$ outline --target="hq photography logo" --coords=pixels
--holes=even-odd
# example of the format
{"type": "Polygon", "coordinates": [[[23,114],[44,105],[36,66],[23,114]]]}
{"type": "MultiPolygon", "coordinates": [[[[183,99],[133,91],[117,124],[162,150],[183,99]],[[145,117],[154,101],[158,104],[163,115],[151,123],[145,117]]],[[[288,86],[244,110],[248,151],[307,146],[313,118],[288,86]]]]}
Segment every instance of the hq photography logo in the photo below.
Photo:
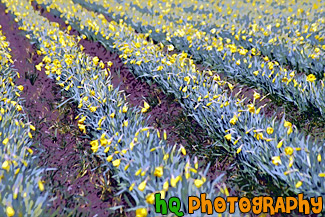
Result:
{"type": "Polygon", "coordinates": [[[178,216],[184,216],[184,210],[187,210],[190,215],[196,211],[210,215],[217,213],[223,213],[227,210],[231,214],[235,213],[237,208],[242,213],[246,213],[251,212],[255,214],[268,213],[272,215],[279,213],[291,214],[295,210],[302,214],[308,215],[312,213],[317,214],[321,213],[323,209],[323,197],[313,197],[305,200],[303,194],[298,194],[298,197],[278,197],[274,198],[270,197],[255,197],[251,199],[244,197],[217,197],[213,200],[206,198],[206,194],[202,193],[200,197],[192,196],[188,197],[187,203],[187,207],[183,208],[181,206],[186,203],[186,201],[182,201],[177,197],[172,197],[167,201],[161,198],[161,193],[155,193],[155,212],[163,215],[167,215],[170,212],[178,216]]]}

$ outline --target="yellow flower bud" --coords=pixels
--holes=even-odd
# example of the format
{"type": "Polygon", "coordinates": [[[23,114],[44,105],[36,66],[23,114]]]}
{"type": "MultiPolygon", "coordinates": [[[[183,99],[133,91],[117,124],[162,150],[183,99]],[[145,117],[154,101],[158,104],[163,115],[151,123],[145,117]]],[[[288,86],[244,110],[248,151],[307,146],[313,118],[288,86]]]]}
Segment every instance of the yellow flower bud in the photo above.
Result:
{"type": "Polygon", "coordinates": [[[147,180],[146,180],[141,183],[140,184],[138,187],[139,190],[142,191],[144,190],[146,186],[147,180]]]}
{"type": "Polygon", "coordinates": [[[168,191],[169,184],[167,180],[163,185],[163,190],[168,191]]]}
{"type": "Polygon", "coordinates": [[[135,185],[135,183],[132,183],[130,187],[129,186],[129,191],[132,191],[135,185]]]}
{"type": "Polygon", "coordinates": [[[14,216],[15,214],[15,213],[14,209],[10,206],[9,205],[6,209],[7,216],[10,217],[14,216]]]}
{"type": "Polygon", "coordinates": [[[292,155],[293,153],[293,148],[291,147],[286,147],[285,149],[285,153],[288,155],[292,155]]]}
{"type": "Polygon", "coordinates": [[[7,160],[3,162],[2,165],[2,169],[4,169],[8,172],[9,172],[10,166],[9,162],[7,160]]]}
{"type": "Polygon", "coordinates": [[[158,177],[162,177],[163,175],[163,168],[164,167],[160,166],[155,168],[154,175],[158,177]]]}
{"type": "Polygon", "coordinates": [[[146,208],[140,208],[136,210],[136,217],[146,217],[148,213],[146,208]]]}
{"type": "Polygon", "coordinates": [[[283,143],[282,139],[277,145],[277,148],[281,148],[283,144],[283,143]]]}
{"type": "Polygon", "coordinates": [[[8,141],[9,143],[9,138],[5,138],[2,143],[4,144],[2,145],[7,145],[8,141]]]}
{"type": "Polygon", "coordinates": [[[303,181],[299,181],[297,182],[295,187],[297,188],[301,187],[303,183],[301,182],[303,181]]]}
{"type": "Polygon", "coordinates": [[[155,198],[154,193],[150,193],[152,194],[148,194],[146,197],[146,202],[150,204],[154,204],[155,202],[155,198]]]}
{"type": "Polygon", "coordinates": [[[195,186],[198,188],[200,188],[203,184],[204,182],[202,180],[198,179],[197,178],[194,182],[195,186]]]}
{"type": "Polygon", "coordinates": [[[112,162],[113,166],[118,167],[119,167],[121,160],[122,159],[117,159],[112,162]]]}
{"type": "Polygon", "coordinates": [[[109,156],[108,156],[106,160],[109,162],[111,162],[113,158],[113,156],[111,155],[109,156]]]}
{"type": "Polygon", "coordinates": [[[122,111],[124,113],[126,113],[128,109],[127,106],[123,106],[122,111]]]}
{"type": "Polygon", "coordinates": [[[270,136],[274,131],[272,127],[268,127],[267,130],[267,132],[270,136]]]}
{"type": "Polygon", "coordinates": [[[38,186],[40,190],[40,191],[44,191],[44,186],[41,180],[38,181],[38,186]]]}

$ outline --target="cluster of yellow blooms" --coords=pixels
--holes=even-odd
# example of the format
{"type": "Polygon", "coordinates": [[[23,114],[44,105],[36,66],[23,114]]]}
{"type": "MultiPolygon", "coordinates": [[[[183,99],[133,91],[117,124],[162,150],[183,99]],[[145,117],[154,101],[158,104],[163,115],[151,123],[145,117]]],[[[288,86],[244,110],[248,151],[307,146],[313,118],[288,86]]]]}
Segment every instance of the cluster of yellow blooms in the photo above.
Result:
{"type": "MultiPolygon", "coordinates": [[[[154,204],[154,192],[159,192],[164,196],[168,197],[175,193],[177,188],[184,188],[183,181],[204,191],[211,190],[206,188],[205,175],[197,176],[198,164],[194,161],[194,168],[189,161],[180,166],[175,164],[175,158],[180,159],[179,153],[187,154],[182,146],[177,153],[174,148],[166,151],[164,146],[167,135],[163,132],[163,139],[160,139],[160,132],[149,127],[141,127],[136,117],[121,96],[111,85],[108,76],[109,69],[96,57],[90,58],[78,51],[76,41],[58,29],[58,25],[48,23],[46,19],[35,13],[28,2],[8,0],[5,2],[12,13],[16,15],[16,21],[21,25],[21,29],[28,32],[27,37],[38,41],[41,46],[39,53],[44,55],[43,62],[36,67],[39,71],[44,66],[48,75],[55,77],[62,88],[73,93],[79,103],[80,114],[78,122],[79,129],[85,133],[94,129],[98,131],[91,144],[94,153],[106,158],[107,163],[117,169],[117,173],[129,181],[128,190],[139,198],[143,198],[146,203],[137,204],[145,208],[139,208],[136,213],[139,216],[147,216],[149,204],[154,204]],[[60,49],[65,51],[63,55],[59,55],[60,49]],[[175,167],[174,171],[167,170],[175,167]],[[127,171],[136,171],[134,174],[127,171]]],[[[104,39],[110,47],[121,52],[120,57],[133,68],[136,73],[148,73],[160,84],[164,84],[179,98],[186,102],[184,107],[193,113],[197,112],[205,115],[197,119],[201,123],[205,123],[208,129],[218,129],[219,133],[229,142],[239,156],[247,156],[254,151],[258,155],[272,156],[271,161],[266,157],[255,164],[271,168],[279,167],[285,162],[288,166],[279,170],[287,176],[282,178],[291,186],[305,189],[309,187],[302,184],[309,180],[315,187],[317,182],[309,179],[304,167],[323,163],[321,150],[312,151],[310,144],[306,140],[296,141],[302,137],[291,123],[284,120],[280,124],[258,114],[263,106],[256,108],[255,101],[265,99],[255,92],[253,104],[244,105],[242,100],[227,97],[224,86],[232,90],[234,86],[208,70],[201,72],[187,53],[169,55],[164,52],[165,47],[161,42],[157,45],[145,39],[151,34],[138,34],[123,20],[108,22],[103,15],[88,11],[71,1],[57,1],[37,0],[41,4],[46,5],[48,10],[57,9],[68,22],[81,30],[104,39]],[[317,155],[310,159],[309,155],[317,155]],[[263,147],[261,152],[257,147],[263,147]],[[305,163],[300,160],[307,159],[305,163]],[[302,148],[306,144],[307,148],[302,148]]],[[[276,61],[264,55],[257,48],[245,49],[229,39],[215,39],[211,36],[218,31],[204,32],[188,25],[183,28],[169,29],[165,28],[171,41],[184,36],[184,43],[179,43],[198,50],[212,51],[211,46],[223,53],[222,59],[233,62],[237,67],[247,63],[247,68],[253,68],[243,56],[247,55],[258,56],[259,66],[264,70],[252,70],[254,76],[265,75],[265,67],[273,75],[277,71],[271,82],[277,77],[281,78],[280,83],[288,84],[292,81],[299,91],[305,90],[305,83],[316,89],[315,75],[311,74],[305,77],[305,81],[296,79],[295,71],[288,71],[276,61]],[[230,53],[232,56],[226,60],[230,53]]],[[[147,112],[150,107],[145,101],[141,112],[147,112]]],[[[324,177],[324,173],[315,167],[310,167],[318,172],[318,177],[324,177]]],[[[241,40],[249,41],[248,37],[241,32],[241,40]]],[[[174,49],[174,45],[168,45],[167,50],[171,53],[174,49]]],[[[253,24],[252,31],[263,30],[253,24]]],[[[314,24],[312,32],[318,31],[314,24]]],[[[111,3],[103,6],[111,8],[111,3]]],[[[177,27],[176,23],[168,26],[177,27]]],[[[316,39],[321,41],[322,37],[316,39]]]]}
{"type": "MultiPolygon", "coordinates": [[[[267,155],[274,155],[283,151],[290,153],[291,148],[303,152],[295,152],[288,162],[288,168],[280,168],[287,177],[281,177],[291,186],[301,186],[292,183],[294,179],[298,183],[302,182],[301,174],[305,172],[306,167],[310,162],[301,161],[299,156],[309,155],[309,151],[312,147],[310,142],[296,140],[303,136],[286,121],[280,122],[258,115],[262,107],[255,108],[255,103],[250,104],[245,108],[241,100],[232,100],[219,88],[226,83],[231,90],[234,86],[227,81],[223,81],[211,71],[199,71],[191,58],[187,58],[187,53],[169,55],[163,52],[165,46],[161,43],[154,44],[146,39],[149,34],[135,33],[134,29],[121,20],[108,22],[103,15],[88,11],[81,6],[70,1],[54,1],[38,0],[39,3],[44,5],[51,9],[56,9],[67,22],[84,32],[100,38],[105,44],[114,49],[118,49],[122,53],[120,57],[125,59],[125,63],[129,63],[135,74],[148,73],[155,80],[173,93],[179,98],[188,99],[184,105],[191,112],[203,112],[204,116],[198,117],[199,123],[208,125],[207,128],[224,129],[214,133],[221,134],[236,148],[235,153],[249,156],[250,150],[263,146],[267,148],[258,149],[259,153],[254,157],[258,158],[259,154],[267,155]],[[289,173],[288,170],[296,165],[305,165],[300,171],[296,169],[289,173]],[[221,116],[222,127],[216,122],[221,116]],[[285,142],[287,147],[279,146],[285,142]],[[251,141],[251,144],[246,144],[245,141],[251,141]],[[305,144],[308,148],[302,149],[305,144]],[[273,151],[273,147],[279,148],[273,151]],[[243,143],[237,145],[239,141],[243,143]]],[[[261,67],[267,66],[268,70],[279,69],[287,76],[287,71],[277,63],[265,56],[261,57],[262,61],[261,67]]],[[[280,164],[273,163],[267,158],[262,158],[257,163],[272,168],[280,164]]],[[[314,76],[309,75],[306,81],[311,83],[315,81],[314,76]]],[[[229,50],[237,50],[237,45],[229,44],[229,50]]],[[[241,55],[248,52],[240,48],[238,52],[241,55]]],[[[252,55],[258,53],[257,49],[252,49],[252,55]]],[[[144,180],[141,186],[146,186],[148,180],[144,180]]],[[[172,51],[174,46],[168,46],[167,50],[172,51]]],[[[255,94],[253,98],[260,99],[259,94],[255,94]]],[[[123,161],[115,161],[114,165],[118,165],[123,161]]],[[[322,151],[312,152],[318,156],[322,151]]],[[[295,73],[290,72],[290,77],[294,77],[295,73]]],[[[237,59],[236,65],[242,65],[237,59]]],[[[108,160],[114,160],[112,155],[108,160]]]]}
{"type": "MultiPolygon", "coordinates": [[[[181,25],[192,28],[202,28],[206,30],[210,29],[214,35],[219,27],[227,31],[236,38],[253,42],[253,38],[248,37],[255,36],[259,38],[273,34],[271,30],[274,25],[277,28],[276,37],[272,38],[270,43],[276,42],[278,36],[280,39],[291,40],[293,44],[297,43],[306,45],[305,48],[310,50],[309,43],[305,44],[301,38],[302,33],[310,34],[306,36],[307,40],[313,33],[318,32],[314,37],[320,42],[324,40],[319,31],[319,27],[324,23],[324,19],[320,15],[318,19],[313,19],[324,11],[324,7],[319,3],[314,3],[314,5],[309,1],[303,1],[299,2],[291,1],[286,2],[276,1],[262,2],[258,1],[248,2],[222,1],[201,2],[195,1],[168,1],[164,2],[150,1],[125,1],[121,4],[112,1],[92,0],[87,0],[87,2],[95,2],[102,5],[104,8],[108,8],[109,12],[115,12],[112,16],[119,15],[123,16],[127,15],[135,23],[140,23],[145,26],[149,25],[155,27],[155,32],[162,32],[172,36],[172,32],[176,32],[181,25]],[[291,29],[300,23],[300,15],[305,11],[301,8],[308,8],[306,12],[306,16],[310,22],[315,21],[311,26],[305,25],[301,32],[298,31],[294,32],[297,37],[289,37],[289,33],[280,28],[291,29]],[[249,15],[255,19],[244,24],[238,21],[241,18],[245,18],[249,15]],[[282,17],[287,18],[287,23],[282,23],[282,17]],[[245,31],[247,27],[252,28],[253,32],[245,31]]],[[[319,56],[322,48],[322,44],[318,44],[313,55],[319,56]]],[[[209,32],[205,32],[204,35],[209,32]]]]}
{"type": "MultiPolygon", "coordinates": [[[[215,1],[205,4],[201,2],[193,1],[180,2],[176,1],[167,1],[165,5],[152,3],[152,1],[144,1],[139,4],[136,4],[140,2],[125,1],[121,4],[112,1],[92,0],[90,1],[100,4],[110,12],[114,12],[112,16],[118,15],[123,16],[127,15],[130,20],[134,23],[139,23],[143,26],[151,26],[155,28],[155,32],[159,32],[166,33],[167,36],[176,36],[173,34],[190,34],[186,31],[193,31],[197,36],[202,37],[209,35],[209,31],[213,34],[224,30],[229,31],[229,35],[234,36],[238,41],[240,37],[244,41],[254,42],[252,36],[259,38],[262,36],[257,33],[261,32],[263,36],[272,34],[272,25],[276,21],[275,25],[278,29],[275,36],[288,40],[298,41],[302,44],[301,40],[294,37],[289,37],[288,34],[280,29],[280,19],[272,18],[278,16],[280,12],[280,17],[284,15],[283,12],[287,12],[292,5],[297,9],[297,14],[301,14],[304,9],[299,9],[299,5],[294,2],[288,2],[288,5],[278,2],[278,6],[284,7],[284,11],[275,11],[271,4],[263,4],[259,2],[261,8],[265,7],[267,11],[273,10],[275,13],[262,16],[260,11],[252,10],[256,2],[240,2],[234,3],[215,1]],[[237,8],[245,13],[234,13],[235,18],[239,15],[244,18],[249,13],[251,17],[256,18],[250,23],[243,25],[241,22],[235,21],[228,15],[229,8],[237,8]],[[247,28],[252,28],[252,31],[246,31],[247,28]],[[177,7],[170,7],[173,3],[177,7]],[[264,26],[258,26],[256,23],[262,24],[264,26]],[[204,27],[203,31],[197,30],[204,27]],[[159,8],[154,7],[159,5],[159,8]]],[[[321,17],[312,24],[312,28],[304,27],[303,33],[310,33],[310,35],[315,32],[319,33],[319,26],[324,23],[324,19],[321,17]]],[[[300,17],[295,17],[293,11],[293,15],[286,13],[284,17],[288,16],[289,22],[285,24],[287,30],[295,27],[299,22],[300,17]]],[[[317,10],[308,10],[307,15],[310,20],[325,9],[320,5],[316,5],[317,10]]],[[[320,56],[324,48],[321,44],[317,44],[321,47],[312,48],[316,52],[312,55],[320,56]]],[[[314,36],[320,43],[325,39],[319,35],[314,36]]],[[[304,42],[305,48],[310,50],[310,44],[304,42]]],[[[299,2],[301,7],[306,7],[306,2],[299,2]]],[[[295,32],[300,37],[299,30],[295,32]]],[[[272,42],[278,41],[273,39],[272,42]]]]}
{"type": "MultiPolygon", "coordinates": [[[[159,192],[166,197],[176,196],[180,190],[191,192],[209,192],[211,197],[216,194],[214,188],[216,182],[210,183],[205,180],[206,172],[198,170],[198,163],[196,159],[194,163],[186,156],[186,149],[182,145],[166,146],[167,135],[164,131],[161,139],[160,131],[146,125],[140,111],[128,107],[126,100],[118,90],[113,88],[109,75],[109,68],[97,57],[92,58],[82,53],[77,43],[80,37],[73,37],[61,31],[57,23],[51,23],[46,19],[35,12],[28,1],[6,0],[7,11],[16,16],[15,20],[19,25],[21,30],[26,31],[26,37],[37,41],[39,47],[38,54],[44,55],[42,63],[36,66],[37,70],[45,69],[45,73],[57,80],[58,84],[72,95],[79,104],[78,108],[80,113],[77,117],[79,129],[85,133],[91,133],[93,139],[90,143],[92,151],[97,155],[105,159],[109,167],[115,168],[117,174],[127,182],[129,193],[139,199],[137,206],[142,207],[135,212],[141,216],[146,216],[153,202],[154,193],[159,192]],[[136,171],[135,174],[129,171],[136,171]]],[[[67,7],[57,5],[57,8],[74,13],[76,7],[72,1],[62,1],[67,7]]],[[[87,22],[95,32],[98,25],[93,22],[87,22]]],[[[147,111],[150,107],[145,101],[142,113],[147,111]]],[[[111,24],[110,29],[118,28],[111,24]]],[[[189,195],[184,195],[184,200],[189,195]]],[[[104,20],[101,16],[97,18],[104,20]]],[[[110,62],[106,65],[111,66],[110,62]]]]}
{"type": "MultiPolygon", "coordinates": [[[[266,37],[270,37],[272,25],[267,23],[275,20],[268,17],[270,16],[262,16],[267,19],[264,23],[259,19],[265,27],[261,27],[257,26],[256,21],[252,24],[247,25],[247,30],[233,26],[242,22],[235,22],[227,34],[220,34],[224,31],[228,31],[226,23],[231,20],[223,21],[218,14],[217,19],[225,23],[221,25],[217,24],[206,30],[201,25],[194,25],[186,21],[182,22],[178,22],[176,16],[188,18],[192,16],[184,16],[182,7],[196,7],[196,2],[166,2],[165,7],[158,4],[160,8],[165,8],[157,11],[150,1],[139,4],[128,1],[121,3],[113,1],[91,0],[86,0],[86,2],[95,3],[107,10],[109,15],[116,17],[125,16],[123,19],[128,23],[137,27],[143,32],[148,32],[146,36],[150,35],[158,40],[179,45],[178,49],[190,50],[192,55],[198,57],[204,54],[206,59],[201,60],[212,62],[212,65],[233,72],[226,74],[246,84],[255,86],[281,99],[285,103],[294,103],[300,110],[305,111],[306,107],[310,110],[316,109],[320,110],[323,117],[325,104],[315,99],[316,98],[323,96],[324,86],[324,79],[316,81],[316,76],[313,74],[303,75],[297,74],[297,69],[287,70],[285,65],[281,58],[280,64],[276,59],[272,60],[266,53],[270,46],[272,49],[278,47],[272,43],[268,48],[260,39],[259,32],[268,32],[266,37]],[[177,7],[170,8],[172,3],[178,5],[179,3],[180,14],[177,14],[177,7]],[[311,102],[303,102],[306,97],[310,98],[311,102]],[[166,19],[166,11],[169,11],[170,18],[166,19]],[[246,42],[250,43],[248,47],[246,42]],[[289,95],[295,95],[291,98],[289,95]]],[[[323,60],[325,45],[323,45],[324,39],[321,35],[319,26],[321,26],[325,21],[321,16],[312,24],[313,28],[307,29],[298,34],[307,34],[315,36],[316,42],[304,41],[299,44],[302,48],[296,48],[294,40],[292,46],[286,43],[284,48],[289,52],[297,52],[303,56],[297,62],[308,60],[308,67],[312,67],[319,64],[323,60]]],[[[310,20],[317,15],[317,12],[321,12],[325,9],[316,5],[319,10],[313,10],[307,13],[310,20]]],[[[286,25],[289,29],[301,24],[297,16],[295,21],[291,21],[286,25]]],[[[240,1],[236,7],[251,8],[255,2],[242,3],[240,1]]],[[[295,7],[298,14],[302,11],[297,4],[290,2],[285,8],[295,7]]],[[[278,42],[285,38],[288,40],[295,37],[289,37],[290,31],[284,36],[279,36],[279,31],[274,34],[279,37],[278,42]]],[[[218,12],[219,6],[214,5],[212,12],[218,12]]],[[[322,71],[321,65],[311,71],[322,71]]],[[[131,63],[135,63],[139,64],[142,60],[131,60],[131,63]]],[[[126,57],[131,49],[127,49],[123,56],[126,57]]],[[[215,24],[216,22],[209,20],[209,22],[203,21],[205,24],[210,23],[215,24]]],[[[283,6],[283,3],[277,2],[277,7],[283,6]]],[[[272,2],[266,5],[268,11],[272,2]]],[[[278,39],[272,39],[274,44],[278,39]]],[[[325,76],[320,72],[319,77],[325,76]]],[[[221,4],[218,0],[214,4],[221,4]]],[[[224,5],[233,6],[233,3],[224,5]]],[[[194,8],[191,13],[197,12],[194,8]]],[[[284,54],[285,59],[289,54],[284,54]]],[[[199,15],[205,15],[206,11],[199,15]]],[[[306,3],[302,2],[301,7],[306,3]]],[[[297,64],[292,63],[293,67],[297,64]]],[[[253,10],[245,10],[251,12],[253,10]]]]}
{"type": "Polygon", "coordinates": [[[13,69],[12,65],[14,62],[11,57],[9,44],[2,32],[0,24],[0,69],[1,73],[0,78],[0,142],[0,186],[1,190],[0,195],[0,215],[9,217],[14,216],[16,211],[21,217],[23,213],[37,214],[34,211],[36,206],[32,203],[38,199],[40,209],[46,202],[46,195],[40,196],[40,192],[44,191],[44,186],[38,174],[40,170],[31,158],[33,151],[30,147],[32,135],[31,132],[36,130],[34,126],[30,124],[26,124],[26,118],[20,112],[23,110],[20,104],[20,92],[24,90],[23,85],[16,85],[14,82],[15,76],[20,77],[19,73],[13,69]]]}

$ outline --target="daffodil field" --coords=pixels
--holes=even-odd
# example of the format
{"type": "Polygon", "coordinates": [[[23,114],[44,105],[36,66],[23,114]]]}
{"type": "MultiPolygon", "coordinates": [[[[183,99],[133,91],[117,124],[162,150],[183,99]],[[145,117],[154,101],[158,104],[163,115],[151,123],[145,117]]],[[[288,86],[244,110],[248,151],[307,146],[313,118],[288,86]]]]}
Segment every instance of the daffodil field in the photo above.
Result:
{"type": "MultiPolygon", "coordinates": [[[[92,154],[100,159],[104,174],[113,172],[119,190],[118,194],[126,193],[136,202],[127,211],[135,212],[137,217],[158,215],[154,212],[155,193],[161,193],[163,198],[179,197],[185,204],[189,197],[206,193],[208,198],[229,196],[229,187],[236,189],[238,196],[275,194],[279,196],[294,196],[302,192],[305,197],[325,196],[325,127],[325,41],[325,4],[321,1],[282,1],[278,0],[217,1],[118,0],[0,0],[24,34],[37,49],[37,54],[43,57],[42,62],[35,66],[38,72],[44,69],[47,76],[55,81],[77,104],[78,130],[89,137],[92,154]],[[237,171],[231,183],[223,182],[223,174],[212,180],[208,178],[209,169],[215,162],[200,162],[197,156],[191,156],[182,144],[168,144],[166,131],[161,131],[148,124],[147,113],[151,106],[145,101],[142,108],[130,106],[124,93],[113,84],[110,69],[112,62],[105,63],[97,57],[90,57],[78,43],[82,39],[99,42],[109,51],[118,53],[123,62],[136,77],[151,85],[155,83],[167,95],[173,96],[181,106],[184,114],[197,122],[212,142],[206,148],[220,156],[231,156],[235,161],[237,171]],[[58,23],[51,22],[32,6],[33,2],[47,11],[65,21],[68,27],[65,32],[58,23]],[[255,89],[252,99],[235,90],[239,85],[255,89]],[[269,101],[284,110],[280,115],[274,111],[267,115],[263,110],[268,107],[269,101]],[[312,122],[320,133],[312,134],[303,127],[312,122]],[[69,34],[72,28],[81,34],[76,36],[69,34]]],[[[0,121],[1,163],[0,178],[0,216],[45,216],[50,198],[41,178],[43,168],[37,166],[37,158],[33,157],[33,150],[29,147],[33,140],[31,132],[36,129],[28,120],[21,102],[20,93],[25,88],[15,85],[16,72],[10,53],[10,45],[0,30],[0,66],[1,70],[0,121]]],[[[192,216],[204,216],[198,210],[192,216]]],[[[225,211],[219,216],[230,216],[225,211]]]]}
{"type": "MultiPolygon", "coordinates": [[[[211,69],[224,72],[228,76],[239,82],[259,88],[275,100],[283,104],[293,104],[298,107],[301,113],[315,114],[323,118],[324,106],[324,95],[322,91],[324,84],[322,80],[314,83],[315,78],[324,78],[324,50],[322,34],[324,30],[321,25],[324,20],[322,13],[310,12],[312,28],[308,25],[301,14],[304,9],[299,9],[298,16],[279,19],[272,29],[272,18],[268,17],[261,26],[257,25],[258,20],[248,21],[247,14],[243,14],[243,18],[237,18],[235,22],[241,25],[238,27],[226,18],[213,22],[209,21],[226,15],[218,14],[218,10],[228,12],[237,8],[227,9],[214,4],[211,8],[217,8],[217,11],[210,11],[200,10],[203,16],[197,15],[202,20],[192,23],[195,4],[189,5],[184,5],[180,3],[180,7],[187,11],[193,10],[192,14],[184,17],[170,15],[171,4],[167,2],[165,6],[165,11],[159,14],[159,10],[153,14],[147,12],[150,5],[140,4],[145,8],[143,14],[138,10],[131,10],[131,1],[124,4],[109,2],[113,7],[107,8],[108,2],[95,1],[96,4],[86,6],[95,7],[97,11],[108,15],[118,20],[123,17],[132,27],[141,32],[150,32],[152,38],[167,45],[174,45],[177,49],[187,51],[195,60],[207,65],[211,69]],[[295,34],[301,38],[292,37],[293,29],[297,30],[295,34]],[[304,75],[297,75],[297,70],[304,73],[304,75]],[[161,19],[165,16],[171,16],[166,19],[161,19]],[[250,60],[246,59],[249,54],[251,56],[250,60]],[[115,12],[121,10],[121,15],[115,12]],[[306,37],[306,42],[300,39],[306,37]],[[210,28],[208,23],[214,24],[210,28]],[[300,27],[304,29],[297,29],[296,25],[300,27]],[[143,18],[142,23],[138,18],[143,18]],[[248,23],[243,28],[243,23],[248,23]],[[291,66],[288,71],[286,66],[291,66]],[[125,13],[128,7],[129,12],[125,13]],[[124,14],[129,14],[127,18],[124,14]],[[273,52],[276,47],[277,52],[273,52]]],[[[244,11],[252,12],[246,8],[255,6],[249,3],[236,6],[244,11]]],[[[265,5],[267,11],[273,4],[265,5]]],[[[174,9],[180,13],[184,10],[174,9]]],[[[149,3],[153,5],[158,5],[158,3],[149,3]]],[[[260,15],[260,19],[264,19],[264,16],[260,15]]],[[[300,5],[294,5],[297,9],[300,5]]],[[[277,17],[277,13],[271,16],[277,17]]],[[[260,3],[262,9],[264,4],[260,3]]],[[[134,8],[141,6],[137,4],[134,8]]],[[[204,6],[203,1],[200,7],[204,6]]],[[[206,7],[210,7],[208,2],[206,7]]],[[[83,1],[79,2],[84,5],[83,1]]]]}
{"type": "Polygon", "coordinates": [[[21,105],[22,100],[20,97],[21,90],[22,92],[24,87],[15,85],[15,78],[20,76],[18,72],[12,67],[13,61],[10,53],[11,49],[0,27],[0,63],[1,75],[0,126],[0,138],[1,142],[0,155],[1,162],[0,181],[0,199],[1,203],[0,216],[14,216],[14,214],[22,216],[27,213],[31,216],[41,216],[45,204],[47,193],[41,194],[44,189],[40,174],[43,172],[41,168],[37,168],[36,160],[33,156],[33,150],[30,148],[32,136],[31,131],[36,129],[29,122],[25,115],[19,112],[25,110],[21,105]]]}

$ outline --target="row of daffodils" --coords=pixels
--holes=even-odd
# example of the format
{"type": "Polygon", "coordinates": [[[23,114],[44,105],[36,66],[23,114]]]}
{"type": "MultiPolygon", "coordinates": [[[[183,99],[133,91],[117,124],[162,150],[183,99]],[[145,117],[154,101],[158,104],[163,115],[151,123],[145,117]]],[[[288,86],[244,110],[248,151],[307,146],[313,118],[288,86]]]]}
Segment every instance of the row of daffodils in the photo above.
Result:
{"type": "Polygon", "coordinates": [[[123,1],[121,5],[108,1],[104,1],[105,6],[110,5],[110,8],[129,16],[129,11],[142,12],[135,16],[133,14],[133,21],[140,29],[142,25],[158,26],[153,31],[165,33],[180,27],[179,24],[192,26],[206,33],[216,33],[217,37],[228,38],[232,40],[237,46],[242,46],[247,49],[255,47],[261,50],[262,54],[267,56],[271,54],[282,64],[290,63],[295,69],[315,74],[320,78],[324,76],[320,71],[324,66],[323,56],[324,54],[324,29],[320,27],[325,23],[324,17],[325,7],[321,2],[303,1],[288,1],[284,2],[279,0],[265,2],[261,1],[233,2],[235,1],[165,1],[158,1],[123,1]],[[170,23],[176,24],[169,27],[170,23]]]}
{"type": "MultiPolygon", "coordinates": [[[[208,198],[213,198],[227,191],[220,184],[221,176],[212,181],[206,179],[208,168],[200,170],[197,160],[190,159],[186,154],[184,147],[176,144],[172,146],[166,144],[166,133],[148,126],[140,108],[129,107],[125,97],[117,88],[113,88],[110,78],[110,70],[111,62],[105,64],[96,57],[90,57],[82,52],[82,46],[78,47],[78,41],[82,38],[70,36],[60,30],[58,24],[50,22],[33,9],[30,1],[14,0],[3,0],[9,12],[13,14],[21,30],[26,31],[26,37],[38,46],[38,53],[44,56],[42,63],[35,67],[39,69],[44,67],[47,75],[56,80],[63,90],[70,94],[78,105],[78,125],[80,130],[91,138],[90,144],[93,153],[103,159],[102,166],[108,169],[113,170],[120,189],[119,193],[128,192],[137,204],[129,210],[136,210],[137,216],[154,216],[155,193],[161,193],[162,198],[178,197],[185,203],[190,195],[198,196],[202,193],[207,193],[208,198]]],[[[70,11],[70,6],[65,9],[70,11]]],[[[145,109],[149,106],[145,103],[145,109]]],[[[227,216],[226,212],[221,215],[227,216]]]]}
{"type": "MultiPolygon", "coordinates": [[[[206,26],[215,22],[204,22],[208,25],[194,25],[187,22],[185,18],[182,22],[177,22],[178,18],[168,19],[163,14],[157,15],[139,11],[127,0],[123,5],[115,1],[89,0],[77,0],[83,5],[118,20],[122,18],[129,25],[139,32],[147,33],[154,39],[161,42],[166,46],[171,45],[190,54],[195,61],[200,63],[239,82],[262,90],[265,94],[269,94],[273,101],[290,107],[294,106],[305,119],[319,118],[324,121],[325,113],[324,72],[324,48],[324,29],[319,27],[325,22],[323,17],[318,17],[316,12],[311,14],[315,14],[315,28],[310,29],[311,36],[306,39],[307,43],[284,43],[282,38],[274,39],[279,31],[283,33],[282,27],[287,25],[269,28],[261,26],[256,27],[253,21],[246,27],[228,30],[221,25],[214,26],[206,30],[206,26]],[[259,33],[261,29],[269,33],[262,37],[259,33]],[[273,38],[274,42],[267,42],[273,38]]],[[[292,33],[295,28],[303,25],[301,19],[296,17],[294,23],[299,21],[299,23],[290,27],[288,31],[292,33]]],[[[288,33],[285,38],[295,38],[288,33]]],[[[302,33],[306,37],[309,32],[302,33]]],[[[147,4],[143,2],[143,7],[147,4]]],[[[235,20],[239,23],[244,22],[235,20]]]]}
{"type": "Polygon", "coordinates": [[[32,142],[31,140],[32,136],[31,131],[35,130],[35,127],[29,123],[21,105],[20,95],[24,88],[22,85],[17,86],[14,82],[16,77],[19,77],[19,73],[13,69],[14,62],[11,57],[9,44],[3,34],[0,25],[0,166],[0,216],[42,216],[43,210],[47,203],[47,194],[44,190],[44,186],[40,175],[43,170],[37,167],[37,164],[31,148],[32,142]]]}
{"type": "MultiPolygon", "coordinates": [[[[303,192],[307,196],[314,196],[321,195],[325,192],[324,179],[325,173],[324,160],[324,141],[311,140],[291,123],[284,119],[278,120],[259,114],[261,107],[255,107],[255,102],[262,99],[259,94],[254,94],[254,103],[246,105],[239,99],[228,97],[226,85],[230,90],[234,87],[229,83],[220,79],[210,71],[199,71],[191,58],[184,52],[180,53],[168,54],[173,50],[173,46],[167,46],[167,52],[164,52],[164,45],[160,43],[156,44],[147,40],[149,33],[144,34],[138,33],[122,19],[110,22],[106,20],[104,15],[87,10],[82,6],[70,1],[57,0],[57,1],[38,0],[37,2],[49,11],[61,17],[74,28],[78,30],[90,39],[98,41],[109,49],[120,52],[120,56],[130,68],[134,74],[145,79],[149,82],[156,82],[167,93],[173,94],[179,101],[185,110],[186,114],[192,116],[203,128],[207,130],[209,135],[215,142],[210,148],[223,146],[230,153],[236,157],[241,168],[241,178],[245,177],[246,182],[256,182],[256,176],[265,175],[272,178],[273,188],[284,188],[294,193],[303,192]]],[[[306,90],[310,87],[310,94],[322,90],[320,86],[318,90],[315,82],[300,80],[306,90]]],[[[286,71],[277,64],[263,58],[268,69],[273,64],[274,69],[286,71]]],[[[292,83],[288,82],[288,86],[281,84],[281,88],[289,88],[292,83]]],[[[319,100],[321,96],[315,96],[313,100],[319,100]]],[[[255,63],[259,61],[259,57],[254,57],[255,63]]],[[[298,84],[296,93],[304,93],[298,89],[298,84]]],[[[84,2],[84,7],[92,5],[84,2]]],[[[193,47],[201,45],[193,43],[193,47]]],[[[180,41],[179,46],[183,45],[180,41]]]]}

